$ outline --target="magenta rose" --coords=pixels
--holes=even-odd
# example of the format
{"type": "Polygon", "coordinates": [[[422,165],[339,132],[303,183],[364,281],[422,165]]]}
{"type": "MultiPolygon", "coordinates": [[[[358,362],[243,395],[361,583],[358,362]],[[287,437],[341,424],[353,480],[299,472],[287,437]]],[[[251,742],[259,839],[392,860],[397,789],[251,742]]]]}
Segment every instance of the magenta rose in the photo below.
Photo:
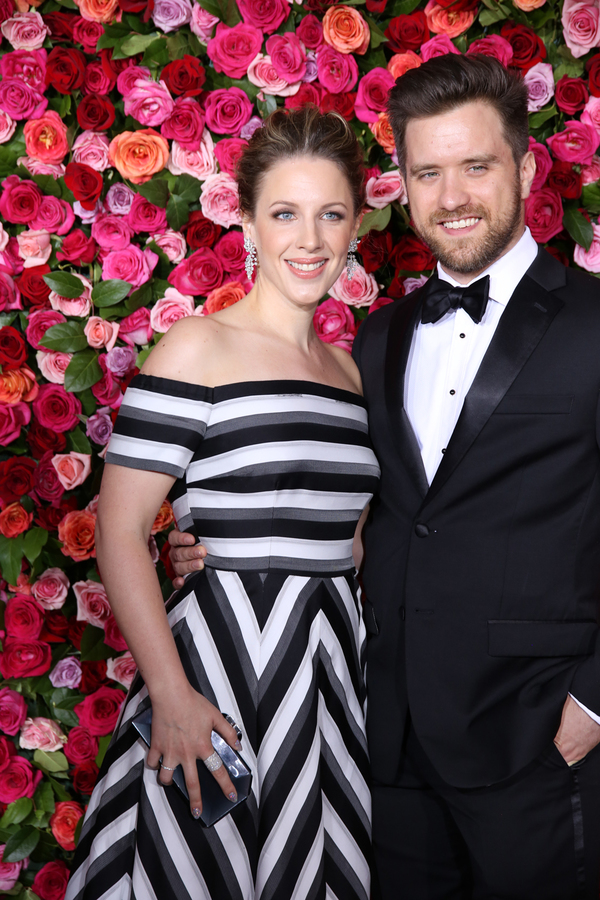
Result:
{"type": "Polygon", "coordinates": [[[84,75],[84,79],[82,87],[82,93],[86,95],[90,94],[105,95],[115,86],[116,78],[110,78],[104,69],[100,60],[92,60],[86,67],[84,75]]]}
{"type": "Polygon", "coordinates": [[[369,123],[378,122],[379,113],[386,110],[389,91],[395,84],[395,79],[386,69],[375,67],[368,72],[360,79],[355,105],[355,114],[360,121],[369,123]]]}
{"type": "Polygon", "coordinates": [[[62,861],[52,861],[45,863],[35,876],[32,886],[33,892],[42,900],[64,900],[67,884],[69,877],[69,867],[62,861]]]}
{"type": "Polygon", "coordinates": [[[563,27],[563,34],[565,42],[575,58],[583,56],[591,49],[598,46],[600,38],[600,19],[598,3],[588,3],[577,0],[564,0],[561,19],[563,27]]]}
{"type": "Polygon", "coordinates": [[[103,261],[102,276],[104,280],[119,279],[129,282],[134,290],[149,280],[158,261],[158,255],[148,248],[142,250],[136,245],[131,244],[124,249],[113,251],[103,261]]]}
{"type": "Polygon", "coordinates": [[[248,141],[240,138],[225,138],[217,142],[214,148],[214,153],[219,165],[220,170],[234,177],[237,164],[244,150],[248,145],[248,141]]]}
{"type": "Polygon", "coordinates": [[[33,181],[22,181],[18,176],[12,175],[4,180],[2,193],[0,197],[0,215],[8,222],[15,224],[28,224],[38,213],[44,196],[38,186],[33,181]]]}
{"type": "MultiPolygon", "coordinates": [[[[128,648],[127,644],[123,636],[113,615],[111,614],[104,625],[104,642],[105,644],[118,652],[127,650],[128,648]]],[[[155,564],[158,560],[158,553],[155,560],[155,564]]]]}
{"type": "MultiPolygon", "coordinates": [[[[116,215],[108,215],[104,216],[98,216],[92,225],[92,236],[99,246],[104,250],[109,251],[122,250],[129,246],[133,234],[133,230],[130,225],[126,216],[116,215]]],[[[131,209],[131,203],[128,208],[131,209]]]]}
{"type": "Polygon", "coordinates": [[[302,80],[306,73],[307,63],[305,50],[298,36],[292,32],[288,32],[284,35],[273,35],[266,40],[266,50],[279,77],[290,83],[302,80]]]}
{"type": "Polygon", "coordinates": [[[550,136],[546,141],[552,153],[557,159],[572,163],[589,164],[600,142],[600,136],[591,125],[575,120],[567,120],[564,130],[550,136]]]}
{"type": "Polygon", "coordinates": [[[200,105],[194,98],[179,97],[175,102],[174,107],[170,115],[161,126],[161,132],[164,137],[178,142],[185,150],[199,150],[205,122],[205,118],[200,105]]]}
{"type": "Polygon", "coordinates": [[[47,51],[42,49],[37,50],[16,50],[12,52],[5,53],[0,60],[0,74],[3,80],[10,79],[20,79],[31,87],[43,93],[46,87],[45,82],[47,51]]]}
{"type": "Polygon", "coordinates": [[[461,53],[446,34],[438,34],[422,44],[420,49],[422,60],[426,61],[432,58],[445,55],[449,53],[459,54],[461,53]]]}
{"type": "Polygon", "coordinates": [[[94,396],[101,406],[108,406],[114,409],[118,409],[121,404],[123,395],[121,392],[119,384],[113,377],[112,373],[107,369],[106,354],[101,354],[98,361],[103,372],[103,378],[94,384],[91,389],[94,396]]]}
{"type": "Polygon", "coordinates": [[[152,339],[153,331],[150,325],[150,313],[148,309],[142,307],[121,320],[119,334],[120,338],[127,342],[139,345],[145,345],[152,339]]]}
{"type": "Polygon", "coordinates": [[[536,166],[536,173],[531,187],[532,191],[536,191],[543,186],[552,168],[552,159],[545,145],[537,142],[531,135],[529,138],[529,150],[534,154],[536,166]]]}
{"type": "Polygon", "coordinates": [[[14,120],[31,119],[39,118],[46,109],[48,104],[47,98],[37,89],[32,87],[22,80],[13,78],[0,81],[0,108],[14,120]]]}
{"type": "Polygon", "coordinates": [[[164,82],[155,82],[151,79],[137,78],[133,87],[124,97],[124,110],[126,115],[130,115],[143,125],[149,127],[160,125],[171,115],[174,107],[174,102],[164,82]]]}
{"type": "Polygon", "coordinates": [[[322,25],[319,19],[311,13],[302,18],[296,29],[296,33],[304,45],[311,50],[316,50],[324,43],[322,25]]]}
{"type": "Polygon", "coordinates": [[[201,247],[182,262],[169,274],[168,280],[180,293],[195,296],[200,295],[204,296],[222,284],[224,275],[222,264],[214,252],[206,247],[201,247]]]}
{"type": "Polygon", "coordinates": [[[543,188],[531,193],[525,202],[525,220],[535,240],[539,243],[545,243],[562,231],[563,210],[561,197],[558,191],[548,188],[543,188]]]}
{"type": "Polygon", "coordinates": [[[0,445],[7,446],[19,437],[21,432],[21,427],[29,424],[31,417],[31,413],[30,406],[26,403],[21,402],[14,404],[0,403],[0,445]]]}
{"type": "Polygon", "coordinates": [[[210,92],[206,100],[206,121],[209,128],[219,134],[228,134],[238,137],[241,129],[250,119],[252,112],[252,104],[244,92],[235,86],[228,89],[219,89],[210,92]]]}
{"type": "Polygon", "coordinates": [[[339,300],[330,298],[319,305],[316,310],[313,319],[315,330],[320,339],[326,342],[350,351],[356,331],[356,326],[354,318],[348,306],[339,300]]]}
{"type": "Polygon", "coordinates": [[[127,218],[128,223],[134,233],[146,232],[150,233],[162,231],[167,228],[167,224],[166,211],[153,204],[141,195],[136,195],[133,202],[127,218]]]}
{"type": "Polygon", "coordinates": [[[317,59],[318,79],[323,88],[331,93],[336,94],[347,92],[352,90],[358,80],[358,66],[352,54],[343,54],[328,45],[324,45],[317,52],[317,59]]]}
{"type": "Polygon", "coordinates": [[[87,696],[83,702],[75,706],[74,710],[79,719],[80,725],[87,729],[91,735],[98,736],[109,734],[114,730],[125,695],[121,690],[103,686],[87,696]]]}
{"type": "Polygon", "coordinates": [[[279,27],[288,17],[291,8],[289,3],[284,0],[238,0],[238,7],[245,23],[252,25],[268,35],[276,31],[279,27]]]}
{"type": "Polygon", "coordinates": [[[8,636],[19,640],[34,640],[38,638],[41,632],[44,621],[43,613],[39,605],[33,600],[26,596],[16,595],[7,602],[5,612],[5,628],[8,636]]]}
{"type": "Polygon", "coordinates": [[[0,730],[6,734],[11,735],[15,735],[20,729],[27,715],[27,704],[21,694],[7,687],[0,688],[0,730]]]}
{"type": "Polygon", "coordinates": [[[225,233],[217,242],[214,247],[214,251],[216,255],[221,262],[225,271],[229,274],[239,276],[244,270],[246,252],[244,248],[244,243],[243,234],[239,231],[230,230],[225,233]]]}
{"type": "Polygon", "coordinates": [[[72,393],[68,393],[61,385],[49,384],[41,384],[37,398],[33,402],[33,412],[39,424],[56,432],[68,432],[79,424],[79,416],[82,412],[81,404],[78,398],[72,393]]]}
{"type": "Polygon", "coordinates": [[[561,111],[569,115],[573,115],[584,107],[589,98],[589,94],[585,81],[581,78],[573,78],[564,74],[556,84],[555,91],[556,104],[561,111]]]}
{"type": "Polygon", "coordinates": [[[600,226],[592,222],[593,236],[592,244],[588,250],[576,243],[574,254],[574,260],[577,265],[590,272],[596,273],[600,273],[600,226]]]}
{"type": "Polygon", "coordinates": [[[513,48],[509,41],[497,34],[492,34],[476,40],[471,43],[466,54],[480,54],[498,59],[504,66],[508,66],[512,60],[513,54],[513,48]]]}
{"type": "Polygon", "coordinates": [[[97,738],[85,727],[78,725],[71,729],[68,735],[68,740],[64,748],[65,755],[70,762],[76,765],[95,758],[98,752],[99,747],[97,738]]]}
{"type": "Polygon", "coordinates": [[[44,674],[51,666],[51,649],[48,643],[38,640],[23,640],[9,637],[4,640],[3,651],[0,655],[0,672],[5,679],[30,677],[44,674]]]}
{"type": "Polygon", "coordinates": [[[263,37],[262,31],[252,25],[241,22],[232,27],[220,22],[218,23],[214,37],[207,43],[207,54],[212,61],[216,71],[224,73],[229,78],[240,79],[245,75],[250,64],[257,54],[261,51],[263,37]]]}
{"type": "Polygon", "coordinates": [[[30,762],[18,754],[11,758],[9,765],[0,774],[0,802],[9,804],[23,797],[32,798],[36,788],[42,776],[41,770],[34,771],[30,762]]]}
{"type": "Polygon", "coordinates": [[[36,216],[29,222],[31,230],[43,230],[61,236],[66,235],[71,229],[75,222],[75,214],[70,204],[63,200],[50,196],[44,196],[36,216]]]}
{"type": "Polygon", "coordinates": [[[22,309],[23,306],[20,292],[11,276],[7,273],[0,270],[0,312],[22,309]]]}

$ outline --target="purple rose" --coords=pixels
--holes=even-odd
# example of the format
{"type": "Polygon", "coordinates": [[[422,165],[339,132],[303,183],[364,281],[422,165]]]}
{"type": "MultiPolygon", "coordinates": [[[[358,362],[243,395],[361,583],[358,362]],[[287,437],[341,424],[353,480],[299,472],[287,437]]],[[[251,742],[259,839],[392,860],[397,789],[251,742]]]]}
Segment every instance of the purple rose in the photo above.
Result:
{"type": "Polygon", "coordinates": [[[536,64],[527,71],[523,78],[528,90],[528,109],[529,113],[538,111],[550,101],[554,95],[554,82],[552,65],[548,63],[540,63],[536,64]]]}
{"type": "Polygon", "coordinates": [[[119,182],[111,186],[107,193],[105,201],[106,206],[112,214],[124,216],[128,214],[132,204],[133,200],[136,195],[134,191],[124,184],[119,182]]]}
{"type": "Polygon", "coordinates": [[[262,127],[262,119],[258,116],[252,116],[249,120],[240,130],[239,137],[245,140],[250,140],[255,131],[262,127]]]}
{"type": "Polygon", "coordinates": [[[152,14],[152,18],[156,27],[166,33],[174,31],[189,23],[192,18],[192,6],[189,0],[155,0],[154,9],[152,14]]]}
{"type": "Polygon", "coordinates": [[[318,66],[315,52],[311,51],[307,51],[306,58],[306,71],[302,81],[306,83],[310,83],[318,79],[318,66]]]}
{"type": "Polygon", "coordinates": [[[64,687],[72,689],[77,688],[81,682],[82,674],[81,666],[77,658],[70,656],[60,660],[49,675],[49,679],[54,688],[62,688],[64,687]]]}
{"type": "Polygon", "coordinates": [[[134,368],[137,356],[136,351],[130,347],[115,347],[106,354],[106,364],[108,369],[118,378],[122,378],[126,375],[134,368]]]}
{"type": "Polygon", "coordinates": [[[110,416],[104,411],[99,411],[88,418],[86,425],[86,435],[95,443],[104,446],[108,441],[112,433],[113,426],[110,416]]]}

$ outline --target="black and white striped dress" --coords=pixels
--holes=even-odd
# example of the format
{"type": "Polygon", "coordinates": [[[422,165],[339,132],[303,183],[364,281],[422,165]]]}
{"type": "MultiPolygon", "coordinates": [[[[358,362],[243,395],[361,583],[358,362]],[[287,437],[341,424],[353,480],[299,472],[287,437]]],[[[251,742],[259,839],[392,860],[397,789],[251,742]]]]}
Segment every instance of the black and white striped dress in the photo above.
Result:
{"type": "Polygon", "coordinates": [[[168,604],[169,621],[190,683],[224,712],[231,714],[243,731],[243,754],[254,774],[250,799],[208,830],[192,818],[188,805],[174,788],[161,789],[154,771],[145,767],[147,749],[129,722],[148,695],[140,677],[134,682],[87,811],[66,900],[369,900],[370,802],[364,717],[365,699],[363,655],[365,636],[354,580],[351,548],[356,522],[378,483],[379,469],[368,440],[365,404],[357,394],[305,381],[263,381],[209,388],[140,374],[132,380],[117,419],[107,458],[110,463],[171,474],[178,477],[171,494],[179,527],[193,532],[208,550],[205,570],[192,576],[168,604]]]}

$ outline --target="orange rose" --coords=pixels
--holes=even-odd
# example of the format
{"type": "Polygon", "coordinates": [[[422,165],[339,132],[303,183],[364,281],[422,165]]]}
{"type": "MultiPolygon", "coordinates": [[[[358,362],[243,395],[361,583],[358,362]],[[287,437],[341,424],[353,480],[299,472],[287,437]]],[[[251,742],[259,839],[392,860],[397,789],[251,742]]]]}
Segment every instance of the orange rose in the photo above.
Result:
{"type": "Polygon", "coordinates": [[[539,8],[545,4],[547,0],[513,0],[515,6],[521,10],[527,12],[533,11],[535,9],[539,8]]]}
{"type": "Polygon", "coordinates": [[[67,851],[71,851],[75,849],[74,836],[77,824],[84,813],[84,809],[79,803],[72,801],[60,801],[55,804],[55,811],[51,817],[49,822],[52,833],[60,846],[67,851]]]}
{"type": "Polygon", "coordinates": [[[150,533],[153,535],[168,528],[174,521],[174,516],[172,507],[168,500],[164,500],[156,517],[150,533]]]}
{"type": "Polygon", "coordinates": [[[346,54],[355,52],[362,55],[366,53],[370,40],[370,31],[368,25],[356,9],[346,6],[337,6],[328,8],[323,20],[323,37],[325,42],[340,52],[346,54]]]}
{"type": "Polygon", "coordinates": [[[74,510],[67,513],[58,525],[58,539],[63,542],[62,552],[65,556],[69,556],[76,561],[81,561],[96,556],[95,545],[95,530],[96,516],[88,510],[74,510]]]}
{"type": "Polygon", "coordinates": [[[122,177],[130,180],[135,184],[140,184],[146,182],[156,173],[162,170],[166,165],[169,155],[169,144],[158,132],[151,128],[147,128],[134,132],[123,132],[117,135],[111,142],[109,149],[109,160],[117,169],[122,177]]]}
{"type": "Polygon", "coordinates": [[[454,38],[466,32],[473,22],[476,16],[477,10],[453,10],[452,7],[446,8],[440,6],[436,4],[435,0],[429,0],[425,8],[425,12],[429,29],[434,33],[439,34],[445,34],[450,38],[454,38]]]}
{"type": "Polygon", "coordinates": [[[388,115],[386,112],[381,112],[377,122],[370,124],[369,127],[375,137],[376,140],[389,155],[393,154],[395,147],[395,143],[388,115]]]}
{"type": "Polygon", "coordinates": [[[13,405],[23,400],[28,401],[34,400],[37,396],[39,388],[34,373],[25,365],[19,368],[3,372],[0,376],[0,402],[13,405]]]}
{"type": "Polygon", "coordinates": [[[240,282],[229,282],[215,289],[208,294],[205,302],[202,308],[202,314],[207,315],[218,311],[227,308],[246,296],[246,291],[240,282]]]}
{"type": "Polygon", "coordinates": [[[21,506],[20,502],[16,501],[7,506],[0,514],[0,533],[7,538],[13,538],[27,530],[30,526],[33,518],[33,513],[29,513],[21,506]]]}
{"type": "Polygon", "coordinates": [[[399,53],[392,56],[387,65],[387,69],[395,80],[405,74],[407,70],[419,67],[423,61],[414,51],[410,50],[403,53],[399,53]]]}
{"type": "Polygon", "coordinates": [[[89,21],[94,21],[104,23],[110,23],[114,21],[119,7],[118,0],[76,0],[77,5],[83,18],[89,21]]]}
{"type": "Polygon", "coordinates": [[[28,156],[46,163],[61,163],[69,148],[67,140],[67,128],[58,113],[54,111],[47,111],[39,118],[27,121],[24,128],[24,134],[28,156]]]}

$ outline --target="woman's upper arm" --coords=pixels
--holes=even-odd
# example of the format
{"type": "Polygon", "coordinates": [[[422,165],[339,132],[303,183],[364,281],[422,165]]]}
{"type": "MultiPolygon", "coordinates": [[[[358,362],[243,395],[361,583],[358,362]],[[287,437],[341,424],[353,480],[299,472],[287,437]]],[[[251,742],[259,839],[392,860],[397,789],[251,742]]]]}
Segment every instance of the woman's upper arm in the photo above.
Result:
{"type": "Polygon", "coordinates": [[[97,511],[98,524],[105,537],[139,530],[148,538],[159,509],[176,478],[167,474],[106,463],[104,470],[97,511]]]}

